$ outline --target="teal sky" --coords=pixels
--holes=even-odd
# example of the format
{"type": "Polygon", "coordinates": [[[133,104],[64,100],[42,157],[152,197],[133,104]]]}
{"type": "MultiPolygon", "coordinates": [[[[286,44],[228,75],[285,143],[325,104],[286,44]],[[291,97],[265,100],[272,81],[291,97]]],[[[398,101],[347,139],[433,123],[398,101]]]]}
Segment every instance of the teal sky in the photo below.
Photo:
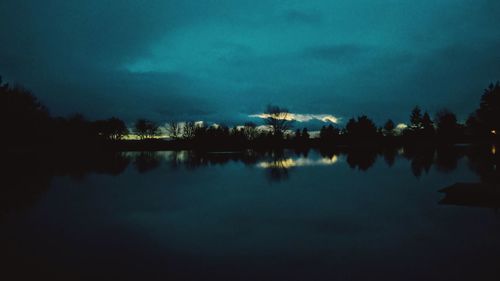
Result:
{"type": "Polygon", "coordinates": [[[159,121],[191,119],[230,124],[240,123],[248,119],[248,115],[260,113],[269,102],[285,106],[297,114],[331,114],[344,120],[354,115],[367,114],[380,123],[389,117],[398,122],[406,121],[411,108],[417,104],[433,113],[445,106],[464,118],[477,106],[483,89],[491,82],[500,79],[500,2],[495,0],[385,1],[352,0],[330,1],[178,1],[58,0],[46,1],[24,0],[5,0],[0,3],[0,73],[9,81],[17,81],[32,89],[58,116],[80,111],[90,118],[102,118],[114,115],[129,121],[143,116],[159,121]]]}

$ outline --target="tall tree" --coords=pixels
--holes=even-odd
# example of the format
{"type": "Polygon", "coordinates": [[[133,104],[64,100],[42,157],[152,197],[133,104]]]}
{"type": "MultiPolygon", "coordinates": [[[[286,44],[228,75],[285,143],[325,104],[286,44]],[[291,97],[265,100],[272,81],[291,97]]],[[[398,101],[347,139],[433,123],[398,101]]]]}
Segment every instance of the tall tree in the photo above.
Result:
{"type": "Polygon", "coordinates": [[[500,82],[496,82],[495,84],[490,84],[488,88],[484,90],[484,92],[481,98],[480,106],[476,113],[478,120],[483,126],[483,127],[490,132],[494,132],[498,135],[500,128],[500,82]]]}
{"type": "Polygon", "coordinates": [[[183,138],[188,139],[192,139],[195,137],[196,123],[193,121],[188,121],[184,124],[183,129],[183,133],[182,131],[183,138]]]}
{"type": "Polygon", "coordinates": [[[110,128],[111,133],[110,135],[111,139],[115,140],[119,140],[123,138],[125,136],[129,134],[129,131],[126,125],[123,120],[120,119],[115,117],[111,117],[113,118],[108,119],[108,122],[111,129],[110,128]]]}
{"type": "Polygon", "coordinates": [[[410,117],[410,129],[414,131],[417,131],[421,129],[422,127],[422,115],[420,107],[416,106],[412,111],[410,117]]]}
{"type": "Polygon", "coordinates": [[[182,132],[181,127],[179,123],[175,121],[172,121],[167,123],[167,131],[170,137],[175,140],[179,138],[180,137],[182,132]]]}
{"type": "Polygon", "coordinates": [[[270,126],[272,131],[273,136],[277,136],[281,137],[284,136],[285,132],[291,128],[293,120],[291,115],[288,109],[277,106],[272,105],[268,105],[266,110],[264,113],[266,119],[266,124],[270,126]]]}
{"type": "Polygon", "coordinates": [[[441,137],[455,137],[459,134],[460,128],[460,126],[457,121],[455,114],[446,109],[444,109],[439,111],[436,115],[437,134],[441,137]]]}
{"type": "Polygon", "coordinates": [[[309,140],[310,136],[310,135],[307,128],[303,128],[301,135],[302,139],[307,140],[309,140]]]}
{"type": "Polygon", "coordinates": [[[296,140],[300,140],[302,136],[301,134],[301,130],[300,129],[296,129],[295,134],[295,138],[296,140]]]}
{"type": "Polygon", "coordinates": [[[25,141],[28,142],[35,138],[46,137],[50,118],[47,108],[28,90],[20,86],[12,86],[3,83],[0,76],[0,126],[4,137],[3,140],[9,142],[11,141],[16,143],[25,141]]]}
{"type": "Polygon", "coordinates": [[[128,134],[128,129],[124,122],[116,117],[112,117],[112,118],[104,120],[100,120],[93,122],[93,126],[97,134],[102,137],[106,139],[113,140],[121,140],[124,136],[128,134]]]}
{"type": "Polygon", "coordinates": [[[331,124],[327,126],[323,126],[320,131],[320,140],[323,142],[328,142],[334,140],[340,134],[340,130],[336,128],[331,124]]]}
{"type": "Polygon", "coordinates": [[[257,138],[259,132],[258,131],[256,127],[256,124],[252,122],[247,122],[246,124],[245,122],[243,129],[243,133],[246,139],[250,141],[251,141],[257,138]]]}
{"type": "Polygon", "coordinates": [[[143,139],[152,138],[158,135],[159,135],[160,131],[159,132],[159,127],[155,122],[145,119],[139,119],[135,122],[134,127],[135,134],[138,135],[140,139],[143,139]]]}
{"type": "Polygon", "coordinates": [[[434,123],[431,118],[427,111],[426,111],[422,117],[421,126],[422,127],[420,133],[424,136],[429,137],[433,136],[435,132],[434,123]]]}
{"type": "Polygon", "coordinates": [[[384,125],[383,130],[383,134],[386,136],[394,136],[395,125],[393,121],[390,119],[388,119],[384,125]]]}
{"type": "Polygon", "coordinates": [[[477,136],[485,136],[490,134],[492,132],[487,129],[486,125],[482,123],[479,119],[477,115],[477,112],[475,112],[471,114],[470,115],[466,121],[465,127],[465,131],[466,131],[468,135],[477,136]]]}
{"type": "Polygon", "coordinates": [[[346,133],[348,136],[355,137],[372,137],[377,135],[378,130],[374,122],[369,118],[365,115],[358,117],[357,120],[353,118],[350,119],[346,125],[346,133]]]}

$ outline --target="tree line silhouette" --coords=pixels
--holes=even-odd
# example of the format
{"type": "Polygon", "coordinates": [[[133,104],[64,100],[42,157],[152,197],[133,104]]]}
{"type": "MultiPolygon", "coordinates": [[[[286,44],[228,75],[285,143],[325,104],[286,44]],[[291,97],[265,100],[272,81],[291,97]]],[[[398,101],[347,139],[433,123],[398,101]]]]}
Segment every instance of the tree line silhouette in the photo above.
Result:
{"type": "Polygon", "coordinates": [[[130,130],[122,119],[115,117],[102,120],[89,121],[82,114],[75,114],[66,118],[51,116],[48,109],[28,90],[18,85],[12,86],[0,80],[0,125],[5,133],[3,141],[12,146],[34,146],[53,145],[59,147],[79,145],[83,147],[108,147],[124,150],[148,150],[171,149],[204,148],[222,149],[308,147],[318,147],[342,144],[361,144],[368,145],[413,143],[418,144],[494,142],[498,141],[497,133],[500,128],[500,83],[491,84],[483,91],[478,109],[474,111],[464,123],[460,123],[455,114],[446,109],[438,111],[433,118],[428,112],[417,106],[411,111],[407,127],[401,128],[389,119],[380,128],[366,114],[349,120],[343,128],[333,124],[322,127],[317,138],[312,138],[307,128],[297,128],[293,134],[293,115],[285,108],[269,105],[263,115],[266,130],[251,121],[241,126],[230,127],[223,125],[206,126],[202,123],[192,121],[182,122],[168,122],[162,131],[159,124],[151,120],[138,119],[130,130]],[[162,139],[165,135],[169,136],[168,141],[162,139]],[[136,137],[131,141],[130,136],[136,137]]]}

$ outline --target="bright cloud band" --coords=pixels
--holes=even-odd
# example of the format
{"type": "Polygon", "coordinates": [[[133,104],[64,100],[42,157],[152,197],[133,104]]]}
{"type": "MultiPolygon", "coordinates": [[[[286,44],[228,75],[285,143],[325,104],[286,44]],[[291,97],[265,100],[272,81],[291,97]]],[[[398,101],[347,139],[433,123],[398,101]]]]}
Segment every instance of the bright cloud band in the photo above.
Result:
{"type": "MultiPolygon", "coordinates": [[[[278,115],[278,119],[285,119],[290,121],[307,122],[311,121],[312,120],[317,120],[327,123],[325,122],[330,122],[336,124],[340,123],[340,118],[334,116],[329,114],[303,114],[289,113],[285,116],[283,113],[283,117],[279,116],[278,115]]],[[[257,114],[249,115],[249,117],[252,117],[266,119],[271,117],[271,115],[266,113],[259,113],[261,114],[257,114]]]]}

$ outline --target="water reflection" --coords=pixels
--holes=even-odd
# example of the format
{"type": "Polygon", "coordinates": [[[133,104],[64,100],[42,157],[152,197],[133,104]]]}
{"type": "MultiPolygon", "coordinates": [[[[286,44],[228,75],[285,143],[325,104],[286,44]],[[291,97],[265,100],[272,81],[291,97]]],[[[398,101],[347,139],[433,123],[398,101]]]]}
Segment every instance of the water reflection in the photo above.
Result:
{"type": "MultiPolygon", "coordinates": [[[[184,169],[191,170],[209,166],[225,165],[229,163],[242,164],[249,167],[255,167],[266,171],[265,175],[270,181],[283,182],[293,176],[293,170],[306,167],[333,167],[340,163],[346,163],[352,170],[367,171],[381,158],[390,168],[398,161],[408,161],[412,174],[418,178],[428,173],[434,167],[437,172],[449,173],[455,170],[460,159],[465,157],[471,170],[479,176],[481,183],[498,186],[500,178],[497,168],[499,158],[495,146],[456,146],[426,147],[411,146],[407,147],[388,147],[376,149],[342,147],[331,150],[311,150],[292,151],[288,150],[268,151],[259,151],[249,150],[237,152],[170,151],[152,152],[130,152],[88,153],[60,154],[34,153],[17,154],[9,153],[5,157],[5,167],[2,171],[2,176],[7,184],[0,191],[1,209],[4,213],[13,208],[22,209],[32,204],[50,185],[51,179],[55,176],[66,176],[78,181],[84,181],[89,174],[104,174],[118,176],[131,165],[140,174],[160,169],[184,169]]],[[[450,202],[446,199],[443,203],[450,202]]]]}
{"type": "Polygon", "coordinates": [[[3,167],[0,171],[0,177],[2,181],[2,186],[0,189],[0,213],[4,215],[13,210],[24,210],[33,205],[49,188],[54,177],[59,176],[66,176],[77,182],[85,181],[87,176],[91,173],[118,176],[127,168],[131,159],[122,153],[103,153],[99,154],[93,153],[76,152],[72,154],[60,153],[49,154],[45,153],[24,152],[22,153],[3,153],[3,167]]]}
{"type": "MultiPolygon", "coordinates": [[[[475,146],[467,147],[466,152],[469,168],[479,176],[481,182],[469,183],[464,183],[460,182],[444,188],[440,191],[446,195],[440,202],[440,204],[455,205],[474,207],[491,208],[496,209],[500,208],[500,174],[497,169],[499,158],[496,152],[496,148],[494,145],[490,147],[482,146],[475,146]]],[[[450,151],[448,148],[445,153],[438,151],[438,155],[443,155],[436,160],[440,165],[440,172],[451,172],[457,167],[457,159],[463,156],[455,151],[450,151]]]]}
{"type": "Polygon", "coordinates": [[[263,161],[258,163],[257,166],[261,168],[268,169],[277,168],[275,167],[283,168],[287,169],[295,167],[316,166],[326,166],[336,164],[339,160],[339,155],[334,155],[331,157],[326,157],[318,159],[309,159],[311,158],[301,156],[296,158],[289,157],[287,158],[282,158],[276,159],[272,161],[263,161]]]}
{"type": "Polygon", "coordinates": [[[253,166],[264,169],[290,169],[302,167],[327,166],[333,166],[341,162],[346,162],[350,168],[362,171],[367,171],[381,158],[391,168],[396,161],[407,160],[410,164],[411,170],[415,177],[419,177],[429,172],[433,166],[440,172],[447,173],[454,171],[460,159],[466,157],[470,167],[481,177],[483,181],[497,180],[496,166],[498,161],[495,147],[467,146],[414,147],[388,147],[379,149],[353,148],[344,147],[333,150],[293,151],[288,150],[268,151],[258,151],[250,150],[235,152],[172,151],[149,152],[120,152],[98,153],[48,154],[44,153],[32,154],[10,154],[6,156],[7,170],[3,171],[35,170],[59,176],[69,176],[78,180],[84,180],[89,173],[119,175],[132,163],[137,172],[144,173],[163,167],[170,168],[181,168],[194,169],[205,166],[224,165],[230,163],[240,163],[247,166],[253,166]]]}
{"type": "Polygon", "coordinates": [[[388,166],[388,167],[392,167],[394,165],[396,158],[397,155],[403,153],[403,150],[399,151],[397,148],[393,147],[388,147],[383,149],[383,156],[384,160],[388,166]]]}
{"type": "Polygon", "coordinates": [[[139,173],[144,173],[155,169],[159,167],[161,162],[161,158],[159,154],[155,152],[147,151],[149,152],[141,152],[137,153],[133,156],[134,160],[134,165],[136,169],[139,173]]]}
{"type": "Polygon", "coordinates": [[[377,159],[378,153],[375,149],[360,149],[352,148],[345,152],[347,156],[347,162],[352,169],[356,169],[363,171],[365,171],[371,168],[377,159]]]}
{"type": "Polygon", "coordinates": [[[275,273],[270,280],[295,280],[334,280],[339,276],[352,276],[351,280],[408,280],[408,272],[423,272],[412,280],[496,280],[483,278],[495,270],[500,251],[498,219],[490,210],[442,206],[447,205],[498,209],[500,200],[497,153],[492,153],[492,147],[453,146],[429,148],[415,147],[392,147],[364,149],[343,147],[329,150],[212,152],[194,151],[136,152],[94,154],[86,152],[66,154],[32,153],[7,155],[1,173],[4,184],[0,190],[0,219],[2,250],[11,245],[2,255],[21,268],[47,268],[59,274],[61,268],[69,270],[62,280],[75,280],[70,273],[86,274],[82,280],[95,280],[94,276],[106,276],[110,280],[154,279],[147,275],[156,275],[160,280],[204,280],[212,272],[223,280],[239,280],[240,273],[256,272],[247,280],[262,280],[270,271],[275,273]],[[20,261],[11,259],[16,254],[20,261]]]}
{"type": "Polygon", "coordinates": [[[409,146],[403,148],[402,154],[411,164],[411,169],[414,176],[418,178],[422,176],[423,174],[427,174],[430,170],[434,162],[435,158],[435,149],[436,148],[432,147],[409,146]]]}
{"type": "Polygon", "coordinates": [[[3,157],[4,168],[0,169],[0,176],[2,180],[2,186],[0,189],[0,216],[4,216],[13,210],[23,211],[34,205],[41,196],[49,189],[52,177],[52,172],[47,166],[43,165],[42,159],[28,155],[24,157],[19,156],[13,157],[12,155],[7,154],[3,157]]]}

